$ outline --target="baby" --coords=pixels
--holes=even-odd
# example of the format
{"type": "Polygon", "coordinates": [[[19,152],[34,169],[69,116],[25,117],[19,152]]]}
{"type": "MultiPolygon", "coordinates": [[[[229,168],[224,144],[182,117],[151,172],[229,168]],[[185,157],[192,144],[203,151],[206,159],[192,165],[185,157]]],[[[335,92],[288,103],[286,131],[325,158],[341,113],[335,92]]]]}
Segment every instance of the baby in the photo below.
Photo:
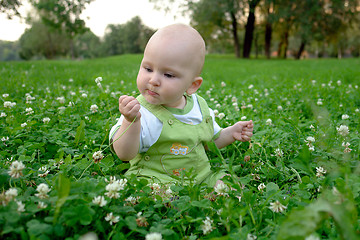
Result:
{"type": "Polygon", "coordinates": [[[139,177],[147,178],[152,181],[165,183],[179,181],[184,175],[180,172],[191,170],[196,183],[205,183],[212,187],[225,173],[221,172],[214,173],[210,169],[210,164],[205,151],[206,143],[213,140],[218,148],[222,148],[236,141],[249,141],[253,133],[253,121],[241,121],[222,130],[215,121],[214,113],[208,106],[205,100],[196,94],[204,79],[200,76],[205,58],[205,42],[199,33],[191,27],[183,24],[175,24],[160,29],[151,37],[146,46],[137,78],[137,85],[140,95],[136,98],[124,95],[119,98],[119,110],[122,115],[118,122],[110,131],[110,141],[117,156],[124,161],[130,161],[130,168],[124,175],[135,174],[139,177]]]}

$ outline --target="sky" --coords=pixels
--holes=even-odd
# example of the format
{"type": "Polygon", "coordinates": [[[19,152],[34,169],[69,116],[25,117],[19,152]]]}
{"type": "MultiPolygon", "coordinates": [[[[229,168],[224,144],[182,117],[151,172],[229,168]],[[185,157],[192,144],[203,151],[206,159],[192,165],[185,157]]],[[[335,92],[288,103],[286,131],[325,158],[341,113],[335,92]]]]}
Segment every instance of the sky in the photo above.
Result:
{"type": "MultiPolygon", "coordinates": [[[[163,11],[154,10],[154,4],[149,2],[148,0],[95,0],[86,7],[82,14],[82,19],[86,21],[86,26],[90,28],[93,33],[100,37],[104,36],[105,29],[108,24],[124,24],[132,18],[138,16],[142,19],[143,24],[154,29],[157,29],[173,23],[183,23],[188,24],[190,21],[175,10],[170,13],[165,14],[163,11]]],[[[8,20],[6,14],[0,14],[0,40],[17,41],[24,32],[26,28],[31,28],[24,21],[15,16],[12,20],[8,20]]],[[[31,5],[25,1],[24,6],[20,8],[20,13],[25,17],[27,12],[31,10],[31,5]]]]}

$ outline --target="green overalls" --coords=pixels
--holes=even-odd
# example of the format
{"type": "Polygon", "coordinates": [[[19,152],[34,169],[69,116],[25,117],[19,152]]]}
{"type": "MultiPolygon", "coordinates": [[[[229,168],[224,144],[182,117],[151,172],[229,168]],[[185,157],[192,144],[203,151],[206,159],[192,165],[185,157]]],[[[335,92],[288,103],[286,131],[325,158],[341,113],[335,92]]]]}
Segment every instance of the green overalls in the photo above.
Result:
{"type": "Polygon", "coordinates": [[[213,121],[209,111],[209,107],[204,99],[197,95],[198,100],[203,118],[201,124],[193,125],[184,123],[175,118],[172,113],[160,105],[153,105],[147,102],[141,94],[137,98],[141,105],[147,109],[163,123],[162,131],[158,140],[144,153],[139,153],[135,158],[129,161],[131,166],[125,175],[135,174],[139,177],[152,178],[154,182],[160,182],[164,183],[180,181],[181,171],[193,169],[196,183],[205,183],[212,187],[224,174],[223,172],[213,173],[210,169],[210,164],[205,151],[204,144],[212,140],[214,136],[213,121]]]}

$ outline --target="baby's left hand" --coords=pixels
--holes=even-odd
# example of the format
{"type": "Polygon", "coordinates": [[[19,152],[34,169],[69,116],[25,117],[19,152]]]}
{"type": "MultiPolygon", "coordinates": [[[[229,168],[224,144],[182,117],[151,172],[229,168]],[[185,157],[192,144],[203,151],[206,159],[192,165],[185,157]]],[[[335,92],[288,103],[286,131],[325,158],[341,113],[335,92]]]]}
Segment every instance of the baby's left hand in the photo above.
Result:
{"type": "Polygon", "coordinates": [[[236,123],[232,126],[234,129],[233,134],[233,138],[236,140],[244,142],[249,141],[253,135],[253,125],[254,127],[252,120],[248,121],[240,121],[236,123]]]}

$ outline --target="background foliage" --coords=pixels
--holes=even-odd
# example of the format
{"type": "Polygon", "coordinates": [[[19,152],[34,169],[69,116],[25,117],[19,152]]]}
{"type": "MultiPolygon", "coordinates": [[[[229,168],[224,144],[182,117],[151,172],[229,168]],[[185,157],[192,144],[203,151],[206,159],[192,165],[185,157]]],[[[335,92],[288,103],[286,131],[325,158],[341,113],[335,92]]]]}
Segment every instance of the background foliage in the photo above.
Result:
{"type": "MultiPolygon", "coordinates": [[[[360,22],[360,0],[310,0],[306,1],[298,0],[222,0],[178,1],[150,0],[157,8],[162,9],[165,13],[170,9],[178,9],[178,14],[183,14],[189,17],[191,25],[198,29],[206,41],[209,53],[233,53],[237,57],[249,58],[254,57],[303,58],[326,57],[358,57],[360,53],[359,26],[360,22]]],[[[92,0],[78,0],[74,1],[66,0],[31,0],[35,10],[28,16],[23,16],[31,26],[21,37],[17,50],[11,54],[4,57],[0,56],[0,60],[6,60],[19,52],[22,59],[57,58],[91,58],[131,53],[141,53],[148,39],[154,31],[141,22],[140,17],[135,17],[124,24],[114,24],[108,25],[105,36],[101,38],[94,35],[85,25],[84,20],[80,18],[81,13],[92,0]],[[43,43],[43,48],[39,49],[39,42],[43,43]]],[[[2,0],[0,6],[0,10],[9,16],[18,15],[17,10],[22,1],[2,0]]],[[[1,44],[0,49],[7,45],[1,44]]]]}
{"type": "Polygon", "coordinates": [[[255,121],[255,135],[250,143],[235,143],[220,151],[210,147],[209,155],[213,169],[224,169],[232,175],[224,178],[226,186],[222,189],[214,189],[203,186],[178,184],[161,188],[146,181],[131,177],[125,182],[115,182],[113,177],[124,179],[123,174],[129,165],[116,158],[107,148],[109,130],[119,116],[117,102],[121,94],[137,95],[135,81],[141,55],[125,55],[118,57],[79,61],[37,61],[0,63],[0,82],[2,87],[0,113],[0,234],[1,238],[28,239],[77,239],[89,232],[101,239],[142,239],[151,233],[160,233],[163,239],[209,239],[213,238],[236,239],[342,239],[358,239],[360,232],[359,208],[360,204],[359,125],[360,98],[359,89],[359,59],[338,60],[334,59],[294,61],[288,60],[240,60],[230,56],[207,55],[203,76],[205,80],[199,94],[207,99],[211,108],[219,112],[217,121],[223,127],[245,118],[255,121]],[[17,178],[9,175],[15,161],[22,162],[25,166],[17,178]],[[104,158],[98,163],[93,162],[93,152],[103,150],[104,158]],[[39,198],[40,184],[49,186],[46,198],[39,198]],[[117,199],[110,194],[110,181],[119,184],[113,193],[118,195],[117,199]],[[101,196],[108,202],[100,206],[94,199],[101,196]],[[349,132],[339,134],[340,125],[348,126],[349,132]],[[16,189],[17,195],[9,199],[11,189],[16,189]],[[101,87],[93,80],[102,76],[101,87]]]}

